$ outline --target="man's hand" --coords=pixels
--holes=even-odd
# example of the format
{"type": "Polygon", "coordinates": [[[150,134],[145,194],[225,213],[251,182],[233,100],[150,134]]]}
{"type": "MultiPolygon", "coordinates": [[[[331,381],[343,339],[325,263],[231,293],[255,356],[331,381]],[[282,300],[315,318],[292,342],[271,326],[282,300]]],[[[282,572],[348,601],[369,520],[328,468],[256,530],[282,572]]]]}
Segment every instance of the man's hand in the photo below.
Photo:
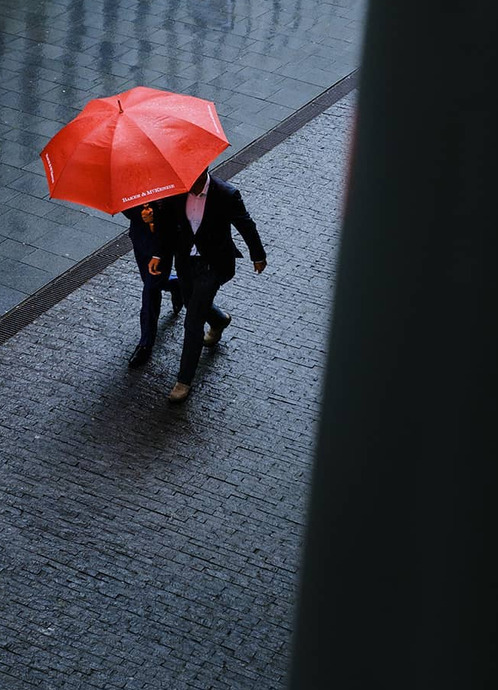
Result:
{"type": "Polygon", "coordinates": [[[158,275],[162,272],[158,269],[161,259],[157,257],[152,257],[150,261],[149,262],[148,267],[149,273],[153,275],[158,275]]]}
{"type": "Polygon", "coordinates": [[[267,264],[266,260],[261,260],[263,261],[257,261],[253,262],[254,264],[254,269],[258,274],[260,273],[266,268],[267,264]]]}

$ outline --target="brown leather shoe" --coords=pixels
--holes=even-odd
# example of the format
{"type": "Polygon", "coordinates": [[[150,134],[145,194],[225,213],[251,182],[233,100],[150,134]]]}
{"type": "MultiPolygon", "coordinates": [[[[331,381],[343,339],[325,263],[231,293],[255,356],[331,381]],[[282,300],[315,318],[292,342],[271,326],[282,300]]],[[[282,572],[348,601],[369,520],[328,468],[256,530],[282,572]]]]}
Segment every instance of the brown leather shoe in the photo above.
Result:
{"type": "Polygon", "coordinates": [[[168,397],[169,402],[174,403],[179,403],[184,401],[188,396],[191,388],[189,385],[178,382],[176,382],[168,397]]]}
{"type": "Polygon", "coordinates": [[[205,335],[203,341],[203,345],[207,347],[211,347],[218,343],[221,338],[222,334],[226,327],[230,325],[232,318],[230,314],[227,314],[227,319],[226,323],[221,328],[215,328],[211,327],[205,335]]]}

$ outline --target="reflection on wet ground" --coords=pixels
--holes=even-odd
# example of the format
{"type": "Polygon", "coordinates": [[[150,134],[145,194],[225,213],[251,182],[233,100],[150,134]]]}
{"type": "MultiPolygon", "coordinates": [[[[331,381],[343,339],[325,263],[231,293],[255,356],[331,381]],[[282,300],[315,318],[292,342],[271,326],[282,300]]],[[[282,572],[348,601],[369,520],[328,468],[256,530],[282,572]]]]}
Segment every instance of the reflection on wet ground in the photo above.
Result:
{"type": "Polygon", "coordinates": [[[214,101],[231,145],[215,163],[229,158],[358,67],[365,0],[337,0],[333,3],[314,0],[168,0],[40,0],[36,3],[0,0],[0,211],[3,221],[0,231],[0,315],[5,313],[126,228],[124,217],[111,218],[100,212],[49,199],[39,154],[46,142],[92,98],[106,96],[140,85],[186,93],[214,101]]]}

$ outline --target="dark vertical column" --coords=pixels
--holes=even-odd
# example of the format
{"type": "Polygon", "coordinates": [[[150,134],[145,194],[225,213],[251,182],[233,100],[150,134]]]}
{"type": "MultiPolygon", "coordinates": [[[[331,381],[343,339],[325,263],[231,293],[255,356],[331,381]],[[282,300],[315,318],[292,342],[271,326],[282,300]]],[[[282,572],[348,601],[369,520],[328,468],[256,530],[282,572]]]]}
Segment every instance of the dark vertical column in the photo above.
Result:
{"type": "Polygon", "coordinates": [[[289,686],[293,690],[364,690],[368,688],[432,690],[496,687],[498,501],[497,330],[498,311],[497,110],[495,95],[498,71],[496,33],[498,9],[495,2],[451,3],[438,0],[396,3],[386,0],[370,1],[361,72],[355,143],[345,216],[321,424],[317,448],[289,686]]]}

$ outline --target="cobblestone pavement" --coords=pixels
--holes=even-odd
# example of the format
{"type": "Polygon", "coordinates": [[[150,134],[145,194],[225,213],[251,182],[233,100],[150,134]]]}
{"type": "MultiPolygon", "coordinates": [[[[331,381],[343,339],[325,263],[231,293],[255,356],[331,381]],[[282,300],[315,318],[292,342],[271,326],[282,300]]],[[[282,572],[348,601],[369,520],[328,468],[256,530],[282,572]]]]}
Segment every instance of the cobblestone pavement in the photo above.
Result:
{"type": "Polygon", "coordinates": [[[48,190],[39,153],[51,137],[77,114],[91,98],[110,95],[141,85],[186,93],[214,101],[231,145],[216,162],[225,161],[358,68],[366,0],[148,0],[0,0],[0,261],[0,317],[124,231],[124,219],[48,198],[48,190]]]}
{"type": "Polygon", "coordinates": [[[225,690],[283,690],[288,669],[298,571],[334,284],[349,136],[356,95],[354,91],[231,180],[241,189],[267,247],[270,265],[262,276],[254,274],[246,252],[235,279],[220,291],[219,302],[233,314],[233,321],[217,349],[204,352],[191,396],[182,407],[169,407],[165,397],[175,378],[180,353],[183,317],[175,317],[165,300],[159,342],[150,361],[143,370],[129,371],[126,360],[137,341],[140,282],[132,256],[127,254],[55,306],[1,346],[0,489],[1,550],[0,569],[0,689],[5,690],[225,690]]]}

